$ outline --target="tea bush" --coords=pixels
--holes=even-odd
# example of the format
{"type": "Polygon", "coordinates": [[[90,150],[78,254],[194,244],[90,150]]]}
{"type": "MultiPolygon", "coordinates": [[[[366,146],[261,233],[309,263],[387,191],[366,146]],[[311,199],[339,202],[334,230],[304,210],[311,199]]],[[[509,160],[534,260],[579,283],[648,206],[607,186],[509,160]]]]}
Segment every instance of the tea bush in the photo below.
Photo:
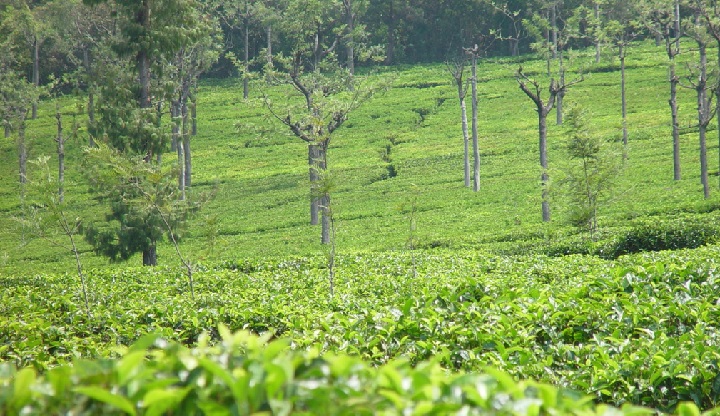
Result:
{"type": "MultiPolygon", "coordinates": [[[[288,415],[408,415],[452,414],[475,415],[529,415],[552,414],[575,415],[652,415],[652,409],[629,406],[613,409],[603,405],[596,406],[588,398],[569,390],[531,381],[517,382],[503,372],[489,369],[486,374],[460,373],[450,375],[434,362],[428,362],[412,367],[405,361],[395,361],[376,368],[357,358],[341,354],[320,355],[315,351],[290,351],[286,340],[268,341],[244,332],[232,334],[221,325],[222,344],[208,347],[207,338],[202,338],[196,348],[188,349],[153,336],[144,337],[117,360],[78,361],[72,365],[55,368],[41,375],[27,368],[16,372],[6,364],[0,366],[0,413],[7,416],[71,414],[79,416],[94,415],[232,415],[259,414],[288,415]]],[[[680,415],[700,414],[695,404],[683,403],[677,408],[680,415]]]]}

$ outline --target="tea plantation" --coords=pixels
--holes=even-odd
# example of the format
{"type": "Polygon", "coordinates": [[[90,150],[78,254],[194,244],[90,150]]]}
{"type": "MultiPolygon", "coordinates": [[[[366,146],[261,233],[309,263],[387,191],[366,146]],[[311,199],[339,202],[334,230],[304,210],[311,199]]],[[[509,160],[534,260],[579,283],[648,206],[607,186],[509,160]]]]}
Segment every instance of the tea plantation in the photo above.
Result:
{"type": "MultiPolygon", "coordinates": [[[[717,144],[710,144],[712,196],[704,200],[700,183],[694,90],[680,90],[683,180],[673,181],[666,61],[652,43],[633,45],[628,55],[629,139],[628,160],[622,160],[618,65],[607,55],[602,64],[586,65],[590,52],[571,58],[585,79],[570,89],[565,99],[588,110],[591,134],[604,138],[622,167],[599,211],[599,230],[592,236],[567,222],[572,206],[561,180],[573,162],[567,156],[568,129],[549,123],[552,222],[541,222],[536,112],[513,78],[518,66],[545,83],[543,59],[483,59],[479,68],[481,187],[477,193],[463,186],[463,151],[457,95],[444,64],[383,68],[366,72],[367,82],[390,84],[354,113],[333,138],[328,154],[336,232],[333,268],[329,248],[320,244],[320,229],[308,223],[307,147],[267,116],[262,95],[282,103],[288,92],[255,80],[252,99],[242,100],[241,85],[234,80],[203,80],[198,107],[198,135],[193,138],[193,193],[212,195],[183,231],[178,250],[194,264],[193,293],[170,242],[160,245],[159,268],[140,268],[140,258],[113,265],[79,241],[87,285],[88,308],[66,239],[49,229],[38,239],[24,208],[34,207],[32,184],[26,200],[19,199],[14,142],[6,138],[0,149],[0,414],[214,414],[523,414],[718,414],[720,395],[720,291],[717,144]]],[[[84,116],[76,115],[78,98],[60,99],[67,125],[76,117],[78,136],[68,144],[67,213],[80,221],[102,220],[105,208],[95,201],[81,172],[84,116]]],[[[54,154],[54,104],[48,100],[28,127],[32,158],[54,154]]],[[[167,152],[164,163],[173,164],[173,153],[167,152]]]]}

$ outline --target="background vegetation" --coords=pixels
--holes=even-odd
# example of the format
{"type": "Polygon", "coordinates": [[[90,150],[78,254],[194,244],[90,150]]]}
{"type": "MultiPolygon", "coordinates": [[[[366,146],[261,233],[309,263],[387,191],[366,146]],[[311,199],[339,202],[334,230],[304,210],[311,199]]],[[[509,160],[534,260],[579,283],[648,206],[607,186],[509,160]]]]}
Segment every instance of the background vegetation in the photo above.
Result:
{"type": "MultiPolygon", "coordinates": [[[[717,141],[708,140],[711,192],[705,199],[700,174],[696,90],[679,89],[681,179],[674,180],[667,62],[664,48],[648,38],[630,44],[625,62],[628,114],[624,124],[619,93],[620,63],[610,47],[596,64],[594,47],[569,49],[563,57],[568,77],[582,75],[583,81],[566,90],[565,102],[584,110],[586,134],[602,144],[618,172],[597,207],[597,227],[590,232],[575,222],[579,199],[562,182],[578,165],[566,152],[573,129],[549,122],[548,149],[552,222],[541,221],[537,118],[534,106],[517,86],[516,70],[547,83],[545,54],[481,58],[478,65],[480,188],[476,193],[463,184],[463,137],[456,86],[444,62],[356,68],[354,79],[373,93],[333,134],[328,153],[334,230],[333,249],[321,244],[317,228],[306,219],[310,198],[307,146],[268,111],[268,103],[298,102],[286,86],[250,76],[200,79],[197,89],[197,135],[192,137],[193,175],[188,195],[210,195],[199,210],[191,209],[186,226],[170,230],[171,238],[158,245],[158,268],[143,268],[140,252],[122,264],[110,264],[79,237],[76,258],[66,245],[74,225],[105,220],[105,211],[87,178],[87,152],[87,91],[66,91],[40,101],[36,118],[25,121],[30,159],[49,155],[49,171],[30,163],[25,184],[18,183],[16,132],[0,144],[0,412],[39,414],[73,410],[90,414],[161,414],[165,412],[316,412],[332,401],[338,413],[494,411],[500,414],[576,413],[601,415],[607,408],[596,404],[645,406],[649,409],[623,408],[627,414],[646,414],[655,410],[691,415],[717,407],[720,394],[717,286],[719,169],[717,141]],[[43,199],[55,194],[57,108],[68,133],[63,204],[43,199]],[[62,206],[71,227],[55,231],[47,208],[62,206]],[[628,145],[623,147],[623,124],[628,127],[628,145]],[[265,342],[240,331],[247,331],[265,336],[265,342]],[[170,343],[143,335],[157,333],[170,343]]],[[[682,38],[676,67],[687,87],[698,56],[693,39],[682,38]]],[[[165,148],[158,172],[176,170],[175,154],[165,148]]],[[[152,212],[166,213],[166,199],[144,198],[152,212]]],[[[174,182],[157,175],[157,182],[174,198],[174,182]]]]}

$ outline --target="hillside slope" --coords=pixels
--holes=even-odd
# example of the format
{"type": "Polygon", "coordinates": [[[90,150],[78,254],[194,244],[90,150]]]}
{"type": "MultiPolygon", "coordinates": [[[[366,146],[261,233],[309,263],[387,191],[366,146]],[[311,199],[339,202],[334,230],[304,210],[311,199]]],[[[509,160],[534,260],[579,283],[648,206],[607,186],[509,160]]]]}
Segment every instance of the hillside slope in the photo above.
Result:
{"type": "MultiPolygon", "coordinates": [[[[415,245],[419,247],[482,247],[512,254],[575,233],[567,223],[567,202],[560,185],[552,184],[553,222],[541,223],[537,131],[537,116],[529,99],[521,92],[513,75],[519,64],[546,86],[545,62],[527,57],[520,60],[482,60],[479,69],[481,188],[477,194],[463,187],[462,140],[457,95],[444,64],[385,68],[371,74],[367,83],[389,78],[393,86],[356,110],[332,140],[328,161],[334,182],[333,207],[337,221],[337,248],[341,252],[404,250],[409,236],[409,211],[415,206],[415,245]]],[[[254,83],[250,101],[242,100],[241,85],[235,80],[205,80],[201,86],[198,110],[199,133],[193,140],[195,191],[214,192],[215,196],[189,225],[181,246],[196,261],[229,261],[245,258],[276,258],[322,252],[318,228],[309,225],[306,146],[268,118],[260,97],[267,92],[277,103],[285,99],[285,90],[254,83]]],[[[714,131],[710,135],[709,157],[714,192],[710,200],[703,200],[700,186],[694,90],[680,90],[683,180],[673,182],[666,62],[661,50],[648,43],[631,48],[628,55],[629,155],[609,201],[600,208],[600,227],[610,234],[617,227],[627,227],[634,218],[649,216],[668,218],[681,212],[712,212],[717,204],[717,145],[714,131]]],[[[70,252],[32,237],[13,218],[21,214],[17,181],[16,152],[12,139],[5,139],[0,147],[0,265],[7,273],[32,270],[72,270],[70,252]]],[[[572,59],[574,69],[582,68],[585,80],[570,89],[565,101],[579,104],[591,112],[591,132],[609,140],[620,155],[620,128],[619,69],[609,54],[600,65],[590,65],[590,56],[579,54],[572,59]]],[[[94,205],[79,173],[82,138],[68,144],[68,207],[83,220],[102,218],[102,208],[94,205]]],[[[29,122],[28,134],[32,143],[31,158],[53,154],[54,106],[48,102],[42,107],[39,119],[29,122]]],[[[564,148],[566,133],[549,115],[549,152],[551,180],[559,178],[567,160],[564,148]]],[[[83,246],[83,260],[90,267],[102,267],[108,263],[83,246]]],[[[169,246],[160,247],[160,264],[175,264],[177,260],[169,246]]],[[[63,101],[66,126],[71,124],[76,102],[69,98],[63,101]]],[[[174,154],[168,152],[164,160],[170,164],[174,154]]]]}

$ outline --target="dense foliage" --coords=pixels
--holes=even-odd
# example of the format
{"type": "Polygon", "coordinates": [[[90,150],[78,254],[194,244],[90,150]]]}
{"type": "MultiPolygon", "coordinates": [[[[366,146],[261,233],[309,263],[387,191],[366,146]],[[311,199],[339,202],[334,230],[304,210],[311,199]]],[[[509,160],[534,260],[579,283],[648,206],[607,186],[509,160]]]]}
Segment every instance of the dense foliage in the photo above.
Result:
{"type": "Polygon", "coordinates": [[[501,257],[476,252],[415,254],[416,279],[410,254],[338,257],[335,297],[330,299],[323,258],[299,258],[279,263],[233,262],[196,274],[196,303],[189,299],[187,284],[181,275],[168,270],[93,271],[88,277],[91,315],[85,313],[76,279],[68,276],[39,275],[33,278],[2,278],[5,301],[0,307],[3,316],[0,352],[3,361],[44,371],[51,367],[84,358],[118,356],[144,335],[152,332],[187,345],[195,345],[203,332],[209,334],[210,343],[219,341],[218,326],[288,339],[293,350],[316,349],[324,353],[346,353],[380,366],[401,357],[414,365],[430,358],[448,370],[481,371],[490,365],[518,379],[533,379],[587,393],[600,402],[618,405],[630,403],[672,411],[680,401],[691,401],[704,410],[715,406],[720,398],[718,369],[720,341],[716,324],[720,319],[716,295],[720,289],[717,247],[622,258],[614,262],[580,256],[556,259],[539,256],[501,257]]]}
{"type": "MultiPolygon", "coordinates": [[[[516,382],[502,372],[490,369],[487,374],[449,374],[435,363],[425,363],[413,368],[405,361],[397,361],[375,368],[355,357],[331,354],[319,355],[317,351],[287,352],[287,341],[277,340],[266,344],[267,337],[259,339],[244,332],[232,334],[221,326],[223,342],[215,347],[208,347],[204,337],[197,348],[190,349],[150,336],[142,338],[119,360],[78,361],[74,366],[55,368],[39,378],[31,368],[15,372],[6,366],[0,366],[0,410],[5,414],[43,415],[69,413],[77,415],[158,415],[162,414],[209,415],[271,414],[392,415],[408,414],[519,415],[557,414],[570,415],[651,415],[651,410],[626,405],[620,410],[601,405],[596,407],[587,399],[571,391],[533,382],[516,382]]],[[[678,415],[700,415],[697,407],[690,402],[678,406],[678,415]]]]}
{"type": "MultiPolygon", "coordinates": [[[[256,411],[316,413],[332,404],[336,412],[439,413],[450,411],[512,413],[613,413],[615,409],[589,406],[588,400],[618,406],[629,403],[687,415],[716,407],[720,398],[718,279],[718,191],[710,192],[706,143],[700,139],[702,173],[698,175],[696,90],[676,91],[680,112],[671,119],[678,140],[670,140],[667,67],[661,41],[674,42],[672,1],[609,2],[585,2],[477,2],[308,0],[285,2],[165,0],[133,1],[12,1],[0,2],[0,84],[0,107],[8,141],[2,142],[0,170],[0,287],[0,414],[69,412],[149,414],[202,411],[220,414],[256,411]],[[556,85],[559,76],[572,83],[566,98],[589,110],[581,138],[623,150],[622,171],[601,193],[602,207],[592,206],[591,236],[566,224],[583,201],[546,182],[554,223],[541,223],[538,214],[537,122],[513,75],[522,73],[529,85],[556,85]],[[304,128],[292,120],[295,103],[317,113],[319,98],[330,98],[335,106],[354,93],[343,90],[336,99],[327,85],[303,94],[304,82],[339,74],[373,103],[340,115],[332,143],[332,171],[322,181],[333,184],[333,248],[321,247],[304,215],[307,205],[308,147],[287,132],[321,130],[316,113],[304,128]],[[458,102],[446,68],[439,64],[353,70],[354,61],[412,62],[444,59],[447,51],[477,42],[486,55],[533,50],[538,54],[479,61],[481,176],[479,193],[462,187],[458,102]],[[122,260],[140,248],[154,264],[155,240],[167,233],[174,246],[160,242],[160,269],[109,268],[85,243],[71,244],[79,277],[67,275],[70,252],[48,236],[70,236],[104,217],[88,184],[99,190],[119,190],[109,201],[121,234],[95,233],[122,260]],[[66,201],[50,206],[34,193],[39,171],[23,169],[29,155],[57,153],[59,166],[65,166],[61,122],[68,128],[66,201]],[[143,178],[123,164],[90,159],[80,150],[91,138],[138,151],[148,175],[143,178]],[[193,190],[217,195],[183,233],[171,224],[187,218],[185,209],[172,216],[192,181],[193,190]],[[241,72],[240,80],[197,79],[219,56],[218,26],[229,46],[214,74],[241,72]],[[256,76],[264,65],[292,77],[307,71],[307,77],[293,89],[256,76]],[[192,147],[199,169],[176,178],[159,173],[190,169],[190,118],[200,124],[192,147]],[[261,347],[255,338],[225,334],[224,327],[285,339],[261,347]],[[63,216],[64,231],[43,230],[48,221],[27,224],[48,214],[63,216]],[[116,174],[100,187],[89,174],[107,167],[116,174]],[[134,244],[154,226],[147,245],[123,246],[117,236],[129,236],[134,244]],[[661,44],[628,41],[655,32],[661,44]],[[52,73],[63,79],[51,90],[42,86],[52,73]],[[176,146],[177,161],[167,157],[170,137],[176,146]],[[577,403],[566,388],[590,395],[577,403]],[[499,29],[503,39],[487,45],[488,36],[499,29]],[[650,27],[638,16],[658,18],[650,27]],[[187,276],[172,266],[179,258],[187,276]],[[38,103],[38,96],[50,93],[53,98],[38,103]],[[21,186],[15,173],[19,155],[21,186]],[[670,145],[678,150],[671,165],[670,145]]],[[[691,84],[696,77],[697,35],[714,28],[716,1],[682,1],[681,13],[693,38],[678,39],[677,73],[691,84]]],[[[559,178],[596,155],[569,161],[566,149],[574,137],[551,125],[547,136],[550,165],[543,164],[542,177],[559,178]]],[[[44,196],[55,200],[56,189],[48,186],[44,196]]]]}

